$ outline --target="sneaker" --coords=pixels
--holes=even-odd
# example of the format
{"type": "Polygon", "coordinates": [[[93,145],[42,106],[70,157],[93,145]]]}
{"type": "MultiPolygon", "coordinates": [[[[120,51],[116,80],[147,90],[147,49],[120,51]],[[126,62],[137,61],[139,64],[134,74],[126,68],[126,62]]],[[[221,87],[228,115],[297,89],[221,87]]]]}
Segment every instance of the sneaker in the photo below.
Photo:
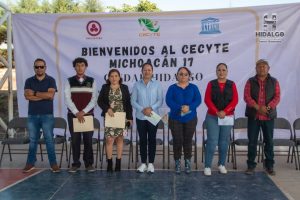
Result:
{"type": "Polygon", "coordinates": [[[142,173],[146,171],[147,171],[147,165],[144,163],[143,162],[137,170],[137,172],[142,173]]]}
{"type": "Polygon", "coordinates": [[[248,168],[245,172],[246,175],[253,175],[255,173],[255,169],[253,168],[248,168]]]}
{"type": "Polygon", "coordinates": [[[53,173],[57,173],[60,172],[60,169],[57,164],[54,165],[53,166],[52,164],[51,169],[53,173]]]}
{"type": "Polygon", "coordinates": [[[275,176],[276,174],[273,168],[267,168],[266,171],[267,174],[271,176],[275,176]]]}
{"type": "Polygon", "coordinates": [[[90,173],[93,172],[97,171],[96,170],[92,165],[90,165],[86,167],[86,171],[90,173]]]}
{"type": "Polygon", "coordinates": [[[178,175],[179,174],[181,173],[181,165],[180,160],[175,160],[175,171],[178,175]]]}
{"type": "Polygon", "coordinates": [[[154,165],[151,163],[148,164],[147,172],[150,173],[154,173],[154,165]]]}
{"type": "Polygon", "coordinates": [[[227,174],[227,171],[224,165],[219,165],[218,168],[219,169],[219,173],[223,174],[227,174]]]}
{"type": "Polygon", "coordinates": [[[191,174],[191,161],[188,159],[186,159],[185,162],[185,173],[189,174],[190,172],[191,174]]]}
{"type": "Polygon", "coordinates": [[[211,174],[211,168],[206,167],[204,170],[204,175],[207,176],[211,176],[212,172],[211,174]]]}
{"type": "Polygon", "coordinates": [[[79,167],[73,166],[67,171],[71,173],[76,173],[79,167]]]}
{"type": "Polygon", "coordinates": [[[26,164],[26,165],[23,169],[23,173],[27,173],[35,169],[35,166],[31,164],[26,164]]]}

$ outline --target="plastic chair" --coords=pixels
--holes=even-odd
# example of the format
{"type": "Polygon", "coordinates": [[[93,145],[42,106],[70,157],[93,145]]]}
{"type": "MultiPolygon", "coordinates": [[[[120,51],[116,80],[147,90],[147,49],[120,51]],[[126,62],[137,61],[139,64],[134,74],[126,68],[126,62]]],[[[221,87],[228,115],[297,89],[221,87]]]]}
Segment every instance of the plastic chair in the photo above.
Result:
{"type": "Polygon", "coordinates": [[[300,138],[298,138],[296,132],[297,134],[297,130],[300,130],[300,118],[296,119],[293,123],[294,137],[296,138],[294,138],[296,145],[295,144],[296,150],[298,161],[298,169],[300,169],[300,162],[299,151],[298,147],[300,144],[300,138]]]}
{"type": "Polygon", "coordinates": [[[10,161],[12,161],[12,155],[10,154],[26,154],[28,153],[28,149],[11,149],[11,145],[20,145],[29,144],[30,140],[29,139],[29,134],[27,130],[27,117],[16,117],[18,118],[13,118],[8,124],[5,137],[2,141],[2,146],[3,144],[2,151],[0,161],[0,167],[2,162],[2,161],[6,145],[8,146],[8,153],[10,157],[10,161]],[[9,137],[9,131],[14,131],[13,138],[11,138],[9,137]],[[17,151],[13,153],[12,150],[13,150],[17,151]]]}
{"type": "MultiPolygon", "coordinates": [[[[294,154],[296,170],[298,170],[298,165],[297,161],[298,157],[296,159],[296,150],[295,152],[296,147],[295,136],[292,130],[290,122],[287,119],[283,118],[275,118],[274,121],[274,130],[273,141],[274,147],[279,146],[288,147],[290,148],[286,151],[280,150],[281,151],[275,151],[274,149],[274,155],[275,153],[276,152],[287,152],[287,162],[289,162],[289,157],[291,149],[292,151],[292,157],[294,154]]],[[[293,159],[291,159],[291,164],[293,161],[293,159]]]]}

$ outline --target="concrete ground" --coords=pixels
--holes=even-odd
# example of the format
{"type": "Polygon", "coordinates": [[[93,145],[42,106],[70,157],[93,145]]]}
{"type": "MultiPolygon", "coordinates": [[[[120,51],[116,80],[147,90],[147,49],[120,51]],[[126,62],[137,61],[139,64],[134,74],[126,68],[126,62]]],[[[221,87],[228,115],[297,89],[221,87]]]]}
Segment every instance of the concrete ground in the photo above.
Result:
{"type": "MultiPolygon", "coordinates": [[[[300,199],[300,192],[299,188],[300,178],[300,171],[295,169],[295,163],[287,163],[287,156],[275,156],[275,164],[276,176],[269,176],[274,182],[286,195],[289,199],[293,199],[295,200],[300,199]]],[[[5,153],[0,169],[19,169],[24,167],[26,161],[27,155],[25,149],[25,154],[16,154],[12,156],[13,161],[11,163],[9,160],[9,155],[5,153]]],[[[241,155],[237,157],[237,171],[244,171],[246,168],[246,155],[241,155]]],[[[49,168],[48,160],[46,154],[44,154],[44,161],[41,161],[40,153],[37,156],[36,168],[49,168]]],[[[156,170],[162,169],[163,164],[162,159],[162,155],[157,155],[154,163],[156,170]]],[[[201,147],[198,147],[198,163],[198,167],[197,171],[203,171],[204,166],[201,160],[201,147]]],[[[122,169],[127,169],[128,165],[128,156],[124,155],[122,159],[122,169]]],[[[212,176],[218,173],[217,168],[217,154],[214,158],[213,172],[212,176]]],[[[67,168],[68,164],[64,153],[62,165],[62,168],[67,168]]],[[[135,145],[134,148],[134,162],[130,164],[131,169],[135,171],[135,162],[136,158],[135,153],[135,145]]],[[[170,159],[170,171],[174,170],[174,162],[172,156],[170,159]]],[[[235,171],[232,166],[232,162],[228,162],[226,167],[230,171],[235,171]]],[[[257,166],[256,171],[263,171],[263,167],[261,161],[257,166]]],[[[167,168],[167,148],[165,148],[165,165],[167,168]]],[[[26,149],[29,147],[26,145],[22,145],[17,148],[26,149]]],[[[103,162],[103,170],[107,169],[106,168],[106,162],[103,162]]],[[[98,160],[98,164],[97,168],[100,170],[101,163],[98,160]]],[[[57,154],[57,160],[59,161],[61,155],[57,154]]],[[[56,150],[60,149],[61,145],[57,145],[56,150]]],[[[194,164],[192,169],[196,170],[194,164]]],[[[2,144],[1,146],[0,146],[2,151],[2,144]]],[[[162,150],[159,147],[158,150],[162,150]]],[[[82,169],[84,170],[83,164],[82,169]]],[[[8,152],[6,147],[6,152],[8,152]]],[[[96,149],[96,146],[93,147],[96,149]]]]}

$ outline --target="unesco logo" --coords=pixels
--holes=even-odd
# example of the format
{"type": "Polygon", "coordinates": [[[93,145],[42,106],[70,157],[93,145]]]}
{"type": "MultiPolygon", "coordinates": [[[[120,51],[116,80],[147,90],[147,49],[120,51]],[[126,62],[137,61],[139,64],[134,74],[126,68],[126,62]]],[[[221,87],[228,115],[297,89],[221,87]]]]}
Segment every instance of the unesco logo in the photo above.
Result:
{"type": "Polygon", "coordinates": [[[221,33],[220,28],[220,20],[216,18],[208,17],[210,18],[208,18],[201,20],[201,32],[198,34],[217,34],[221,33]]]}
{"type": "Polygon", "coordinates": [[[89,35],[94,36],[98,36],[101,32],[102,29],[100,23],[96,21],[89,21],[86,27],[86,29],[89,35]]]}

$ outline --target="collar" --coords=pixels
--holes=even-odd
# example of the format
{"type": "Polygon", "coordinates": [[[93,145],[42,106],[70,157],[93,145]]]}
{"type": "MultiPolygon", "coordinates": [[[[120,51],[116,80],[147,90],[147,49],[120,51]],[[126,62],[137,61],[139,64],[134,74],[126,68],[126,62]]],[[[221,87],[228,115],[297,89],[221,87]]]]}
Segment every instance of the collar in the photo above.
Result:
{"type": "Polygon", "coordinates": [[[76,79],[79,80],[81,79],[79,78],[83,78],[84,81],[86,79],[86,75],[83,75],[83,77],[78,77],[80,76],[75,75],[76,79]]]}
{"type": "MultiPolygon", "coordinates": [[[[143,79],[140,79],[139,82],[143,84],[145,84],[143,79]]],[[[155,81],[152,79],[154,78],[150,79],[148,83],[153,82],[155,81]]]]}

